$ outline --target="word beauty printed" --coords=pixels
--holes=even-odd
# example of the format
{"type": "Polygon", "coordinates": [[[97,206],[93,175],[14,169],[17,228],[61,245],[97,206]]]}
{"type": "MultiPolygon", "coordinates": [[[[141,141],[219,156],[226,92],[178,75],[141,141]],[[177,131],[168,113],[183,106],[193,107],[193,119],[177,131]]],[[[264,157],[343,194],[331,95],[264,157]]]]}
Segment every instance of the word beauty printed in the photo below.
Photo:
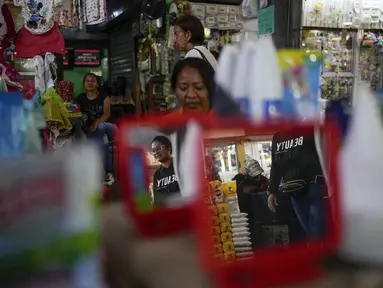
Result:
{"type": "Polygon", "coordinates": [[[286,150],[300,146],[302,146],[304,141],[304,137],[302,136],[294,139],[284,141],[277,143],[277,152],[286,150]]]}

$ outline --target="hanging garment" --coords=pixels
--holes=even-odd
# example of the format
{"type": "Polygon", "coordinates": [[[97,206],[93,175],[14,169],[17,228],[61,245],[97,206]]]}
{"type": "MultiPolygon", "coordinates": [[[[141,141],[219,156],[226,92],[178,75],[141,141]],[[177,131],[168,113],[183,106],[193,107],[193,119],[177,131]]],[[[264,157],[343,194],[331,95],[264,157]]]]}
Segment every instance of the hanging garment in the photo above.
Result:
{"type": "Polygon", "coordinates": [[[14,87],[18,88],[19,91],[23,91],[23,87],[20,83],[10,80],[6,74],[7,68],[2,64],[0,64],[0,69],[2,69],[1,74],[1,80],[2,78],[5,82],[7,87],[8,86],[14,87]]]}
{"type": "Polygon", "coordinates": [[[88,25],[95,25],[106,21],[106,1],[104,0],[84,0],[83,3],[82,7],[83,13],[83,21],[88,25]]]}
{"type": "Polygon", "coordinates": [[[68,7],[64,7],[66,8],[61,10],[59,18],[59,26],[69,28],[74,28],[79,29],[79,19],[77,11],[77,0],[69,0],[67,4],[68,7]]]}
{"type": "Polygon", "coordinates": [[[46,90],[45,74],[44,69],[44,61],[42,57],[38,55],[33,58],[35,63],[35,71],[34,69],[35,75],[35,80],[34,78],[35,84],[35,89],[41,93],[42,94],[44,94],[46,90]]]}
{"type": "Polygon", "coordinates": [[[40,35],[34,35],[24,27],[20,30],[16,39],[15,48],[15,54],[19,58],[32,58],[39,55],[49,52],[57,54],[64,54],[65,50],[65,42],[57,24],[55,24],[54,28],[44,34],[40,35]]]}
{"type": "Polygon", "coordinates": [[[0,53],[0,64],[2,64],[5,68],[5,73],[7,77],[11,80],[14,80],[15,78],[20,76],[20,74],[15,70],[13,66],[6,61],[4,53],[0,53]]]}
{"type": "Polygon", "coordinates": [[[7,86],[6,82],[4,78],[0,77],[0,93],[4,92],[8,92],[7,86]]]}
{"type": "Polygon", "coordinates": [[[41,101],[44,107],[45,119],[51,126],[55,126],[60,130],[71,130],[72,128],[71,121],[70,123],[68,112],[61,98],[57,93],[53,86],[46,91],[46,93],[42,96],[41,101]]]}
{"type": "Polygon", "coordinates": [[[44,115],[44,111],[40,104],[40,92],[36,90],[36,94],[29,100],[24,100],[24,105],[26,112],[28,116],[26,138],[26,154],[31,155],[42,154],[42,143],[40,135],[41,130],[45,129],[46,125],[44,115]]]}
{"type": "Polygon", "coordinates": [[[57,91],[63,100],[63,101],[68,102],[72,102],[72,101],[74,98],[74,83],[73,83],[69,81],[60,81],[58,85],[57,91]]]}
{"type": "Polygon", "coordinates": [[[14,0],[14,5],[22,7],[22,15],[25,21],[24,28],[33,34],[37,35],[41,35],[46,33],[54,27],[54,12],[53,8],[54,2],[53,0],[14,0]]]}
{"type": "Polygon", "coordinates": [[[52,53],[48,52],[45,54],[44,61],[44,72],[46,89],[49,90],[50,88],[55,86],[56,74],[57,67],[55,65],[54,60],[55,62],[55,57],[52,53]]]}
{"type": "Polygon", "coordinates": [[[14,22],[11,14],[9,10],[7,5],[3,4],[3,0],[1,0],[0,3],[1,7],[0,20],[0,32],[1,48],[4,50],[11,46],[12,43],[15,36],[16,36],[16,32],[14,22]]]}

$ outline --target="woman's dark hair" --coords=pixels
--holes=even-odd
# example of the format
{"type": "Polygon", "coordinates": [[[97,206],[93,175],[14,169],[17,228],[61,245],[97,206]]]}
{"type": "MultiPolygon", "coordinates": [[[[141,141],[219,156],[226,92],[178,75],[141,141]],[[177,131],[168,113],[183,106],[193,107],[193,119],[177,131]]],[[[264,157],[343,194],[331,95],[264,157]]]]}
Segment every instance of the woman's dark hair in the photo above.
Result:
{"type": "Polygon", "coordinates": [[[88,73],[84,75],[83,80],[83,84],[85,84],[85,81],[88,76],[91,76],[96,78],[97,83],[100,89],[101,83],[101,78],[95,74],[93,73],[88,73]]]}
{"type": "Polygon", "coordinates": [[[152,144],[154,142],[158,142],[165,146],[169,151],[172,151],[172,146],[171,142],[167,137],[163,136],[159,135],[161,136],[157,136],[152,140],[152,144]]]}
{"type": "Polygon", "coordinates": [[[190,31],[191,35],[191,38],[189,42],[193,44],[194,45],[200,45],[204,43],[205,37],[204,29],[203,25],[200,20],[196,17],[191,15],[186,15],[178,19],[174,25],[179,27],[186,32],[190,31]]]}
{"type": "Polygon", "coordinates": [[[194,69],[198,70],[208,91],[209,95],[209,101],[211,105],[213,94],[215,89],[215,85],[214,78],[215,71],[212,67],[208,61],[199,58],[190,57],[177,62],[173,70],[171,78],[171,86],[174,93],[179,75],[182,70],[187,67],[196,68],[194,69]]]}

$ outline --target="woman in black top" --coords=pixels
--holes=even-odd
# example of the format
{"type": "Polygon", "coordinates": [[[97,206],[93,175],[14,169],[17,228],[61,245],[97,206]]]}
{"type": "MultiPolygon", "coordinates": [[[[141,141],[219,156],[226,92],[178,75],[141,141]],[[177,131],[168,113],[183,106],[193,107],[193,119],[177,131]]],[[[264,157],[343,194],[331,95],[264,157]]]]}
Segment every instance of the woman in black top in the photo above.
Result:
{"type": "Polygon", "coordinates": [[[105,177],[105,184],[112,185],[114,181],[113,172],[112,156],[107,143],[103,142],[106,135],[109,141],[113,141],[116,133],[114,125],[105,121],[109,120],[111,105],[109,96],[104,90],[100,89],[100,78],[96,75],[92,73],[88,73],[83,77],[83,82],[86,92],[78,96],[76,100],[85,119],[84,129],[87,134],[88,139],[94,140],[97,143],[102,147],[104,154],[104,166],[106,174],[105,177]]]}
{"type": "Polygon", "coordinates": [[[151,148],[151,152],[154,156],[157,161],[161,163],[161,167],[154,173],[153,180],[153,190],[154,202],[157,203],[165,201],[170,196],[180,194],[180,188],[179,188],[177,176],[174,169],[173,163],[173,159],[171,154],[172,150],[172,146],[170,141],[167,137],[163,136],[158,136],[153,139],[151,148]]]}

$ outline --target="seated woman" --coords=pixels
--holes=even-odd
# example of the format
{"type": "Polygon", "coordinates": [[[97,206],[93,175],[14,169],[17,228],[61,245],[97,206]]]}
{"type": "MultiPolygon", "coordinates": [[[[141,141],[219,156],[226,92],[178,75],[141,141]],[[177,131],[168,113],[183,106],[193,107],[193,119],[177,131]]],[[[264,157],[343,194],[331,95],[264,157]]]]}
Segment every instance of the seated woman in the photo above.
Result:
{"type": "Polygon", "coordinates": [[[163,136],[157,136],[152,140],[151,153],[157,161],[161,163],[161,167],[154,173],[153,180],[153,196],[155,204],[164,204],[169,197],[180,195],[180,189],[178,184],[178,180],[174,170],[172,154],[172,148],[171,141],[167,137],[163,136]]]}
{"type": "Polygon", "coordinates": [[[85,119],[85,124],[84,129],[88,139],[94,140],[96,142],[101,146],[104,153],[105,185],[112,185],[114,181],[112,156],[108,146],[105,142],[105,137],[106,135],[109,141],[113,141],[115,137],[115,125],[106,122],[110,116],[111,105],[109,96],[104,92],[100,90],[100,80],[98,76],[92,73],[88,73],[83,77],[83,82],[86,92],[77,96],[77,102],[85,119]]]}

